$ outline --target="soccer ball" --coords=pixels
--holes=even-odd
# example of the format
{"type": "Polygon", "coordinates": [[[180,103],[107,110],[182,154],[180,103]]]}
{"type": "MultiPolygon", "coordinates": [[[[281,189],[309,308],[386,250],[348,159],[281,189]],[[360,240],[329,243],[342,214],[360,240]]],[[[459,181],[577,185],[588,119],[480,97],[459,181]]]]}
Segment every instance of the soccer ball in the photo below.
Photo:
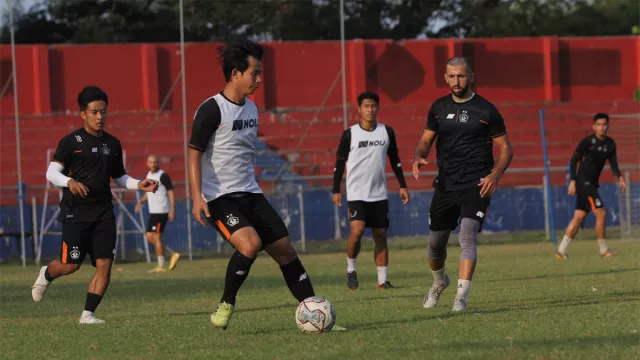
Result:
{"type": "Polygon", "coordinates": [[[300,303],[296,311],[296,323],[300,331],[304,333],[319,333],[331,331],[335,324],[336,320],[336,310],[330,301],[320,296],[308,297],[300,303]]]}

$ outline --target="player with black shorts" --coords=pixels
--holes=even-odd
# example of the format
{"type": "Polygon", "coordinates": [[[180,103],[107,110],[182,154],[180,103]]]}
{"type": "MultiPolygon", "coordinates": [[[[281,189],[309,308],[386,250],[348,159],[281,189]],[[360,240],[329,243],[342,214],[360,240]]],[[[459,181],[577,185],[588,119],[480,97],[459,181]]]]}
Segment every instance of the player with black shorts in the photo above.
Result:
{"type": "Polygon", "coordinates": [[[366,227],[371,227],[375,246],[374,255],[378,278],[377,286],[381,289],[393,288],[387,277],[388,261],[387,230],[389,226],[389,217],[388,194],[386,175],[386,159],[388,155],[395,174],[400,184],[400,197],[404,205],[409,201],[409,195],[403,173],[394,131],[391,127],[378,123],[376,118],[379,108],[379,97],[376,93],[364,92],[358,96],[358,111],[361,117],[360,122],[344,131],[337,150],[333,181],[333,195],[332,200],[338,207],[342,207],[341,183],[346,164],[347,170],[347,185],[348,217],[350,221],[350,232],[347,248],[347,288],[354,290],[359,287],[356,269],[356,260],[360,250],[361,239],[366,227]]]}
{"type": "Polygon", "coordinates": [[[230,259],[227,269],[223,294],[217,310],[210,318],[215,327],[227,328],[236,303],[236,296],[259,252],[264,249],[279,265],[290,291],[299,302],[315,294],[309,277],[288,237],[288,230],[279,215],[264,196],[256,180],[254,165],[259,121],[258,108],[248,97],[261,85],[263,47],[251,41],[243,38],[233,38],[218,48],[223,72],[226,82],[223,91],[205,100],[196,111],[188,151],[188,163],[194,219],[204,226],[208,221],[236,250],[230,259]],[[206,220],[201,216],[204,212],[206,220]]]}
{"type": "MultiPolygon", "coordinates": [[[[135,212],[139,212],[145,202],[148,202],[149,210],[149,218],[145,236],[147,241],[153,245],[157,256],[157,265],[148,272],[166,272],[164,253],[165,247],[162,240],[162,235],[165,230],[167,222],[173,222],[175,215],[175,196],[172,182],[167,172],[160,168],[157,156],[153,155],[149,155],[146,164],[149,169],[147,176],[148,179],[152,179],[158,182],[158,190],[154,193],[146,193],[138,202],[135,208],[135,212]]],[[[171,256],[168,269],[173,271],[180,257],[179,253],[174,251],[171,256]]]]}
{"type": "Polygon", "coordinates": [[[596,217],[596,224],[595,228],[601,257],[610,257],[616,254],[608,248],[605,235],[606,217],[606,212],[603,201],[598,192],[600,175],[607,160],[610,162],[612,172],[617,179],[620,190],[625,191],[626,184],[622,176],[617,162],[616,147],[615,141],[606,135],[609,127],[609,116],[604,113],[599,113],[594,116],[593,134],[586,137],[579,143],[571,159],[570,176],[570,182],[568,190],[569,195],[576,195],[576,205],[574,215],[566,230],[565,235],[554,256],[559,259],[568,259],[567,251],[569,244],[578,232],[579,228],[590,211],[593,211],[596,217]]]}
{"type": "Polygon", "coordinates": [[[435,190],[429,212],[429,263],[434,279],[433,285],[425,297],[423,307],[428,308],[436,307],[441,294],[449,285],[450,281],[445,271],[446,247],[450,233],[460,224],[459,239],[461,250],[458,289],[451,311],[465,311],[477,257],[477,237],[487,212],[491,197],[500,179],[510,164],[513,154],[502,116],[494,105],[470,89],[475,77],[468,61],[462,57],[453,57],[447,63],[445,77],[452,93],[436,100],[429,109],[426,128],[419,142],[413,167],[414,176],[418,180],[420,167],[425,164],[433,142],[436,143],[438,174],[433,183],[435,190]],[[500,159],[495,165],[492,151],[494,142],[500,149],[500,159]]]}
{"type": "Polygon", "coordinates": [[[35,302],[40,302],[51,282],[56,278],[73,273],[79,269],[86,255],[90,256],[95,272],[89,286],[84,310],[79,320],[79,324],[95,324],[105,322],[94,317],[94,313],[109,285],[111,268],[116,249],[116,228],[110,184],[110,177],[122,188],[152,192],[158,190],[156,181],[147,179],[139,181],[127,175],[124,168],[121,143],[117,138],[103,130],[106,124],[108,99],[107,94],[98,87],[91,86],[83,89],[78,98],[81,117],[84,121],[84,126],[61,139],[46,174],[47,179],[55,185],[63,188],[63,196],[60,203],[60,215],[59,220],[62,224],[62,242],[60,260],[54,260],[42,268],[32,288],[32,297],[35,302]]]}

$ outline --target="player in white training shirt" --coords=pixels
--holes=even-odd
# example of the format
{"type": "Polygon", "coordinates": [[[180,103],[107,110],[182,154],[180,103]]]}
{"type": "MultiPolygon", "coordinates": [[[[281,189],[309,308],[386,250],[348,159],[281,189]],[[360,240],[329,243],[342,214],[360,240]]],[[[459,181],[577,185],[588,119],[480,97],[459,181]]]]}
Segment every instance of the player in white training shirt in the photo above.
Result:
{"type": "Polygon", "coordinates": [[[248,97],[261,85],[263,48],[248,39],[236,38],[228,41],[218,49],[226,84],[222,92],[204,101],[195,113],[188,153],[188,164],[194,217],[201,225],[206,225],[202,212],[207,220],[236,250],[229,262],[225,278],[224,291],[219,306],[210,319],[215,327],[227,328],[235,306],[237,294],[259,252],[264,249],[279,265],[290,291],[299,302],[315,294],[308,275],[288,238],[288,230],[279,215],[266,199],[257,183],[254,167],[258,126],[258,108],[248,97]]]}
{"type": "MultiPolygon", "coordinates": [[[[140,199],[135,208],[136,213],[140,211],[144,203],[148,201],[149,209],[149,218],[146,233],[146,240],[153,245],[157,256],[158,265],[148,272],[162,272],[166,271],[164,253],[164,245],[161,237],[165,230],[167,221],[173,222],[175,215],[175,196],[172,183],[168,174],[159,168],[159,163],[156,155],[150,155],[147,159],[147,166],[149,170],[146,178],[158,181],[159,185],[158,190],[154,193],[147,193],[140,199]]],[[[170,259],[169,270],[174,269],[180,257],[179,252],[173,252],[170,259]]]]}
{"type": "Polygon", "coordinates": [[[366,227],[372,228],[375,249],[374,254],[378,277],[378,288],[388,289],[393,287],[387,278],[388,255],[387,238],[387,230],[389,226],[388,195],[386,176],[386,159],[388,155],[395,174],[400,184],[400,197],[404,205],[409,202],[409,195],[403,173],[394,131],[391,127],[378,123],[376,119],[379,107],[379,95],[366,91],[358,96],[358,111],[361,116],[360,122],[344,131],[338,149],[333,181],[333,201],[338,207],[342,207],[341,183],[346,162],[347,172],[347,186],[348,214],[350,222],[350,233],[347,252],[347,288],[354,290],[359,287],[356,269],[356,259],[359,253],[362,236],[366,227]]]}

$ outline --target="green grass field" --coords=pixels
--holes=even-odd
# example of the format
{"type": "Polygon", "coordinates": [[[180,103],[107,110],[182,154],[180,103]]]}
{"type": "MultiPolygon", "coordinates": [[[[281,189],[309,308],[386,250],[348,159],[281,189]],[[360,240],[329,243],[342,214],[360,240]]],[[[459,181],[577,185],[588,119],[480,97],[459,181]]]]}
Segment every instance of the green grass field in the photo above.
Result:
{"type": "MultiPolygon", "coordinates": [[[[88,265],[72,276],[56,280],[41,303],[31,301],[30,289],[39,269],[33,266],[25,269],[12,265],[0,267],[0,353],[3,359],[197,359],[362,359],[444,359],[448,357],[490,359],[636,359],[640,357],[640,243],[610,241],[610,245],[621,253],[618,257],[602,259],[598,255],[595,241],[576,241],[570,246],[570,261],[554,260],[552,246],[545,243],[487,245],[479,247],[480,257],[467,312],[454,314],[449,312],[455,292],[455,285],[446,290],[438,309],[422,309],[423,297],[431,282],[424,247],[396,246],[392,249],[389,276],[396,289],[383,291],[375,288],[376,277],[371,250],[362,251],[358,264],[361,289],[355,292],[345,289],[345,253],[327,253],[302,256],[317,293],[330,299],[337,308],[338,324],[348,328],[349,332],[306,335],[298,332],[294,320],[296,302],[286,288],[279,269],[267,256],[260,255],[238,298],[237,311],[230,327],[225,331],[211,327],[209,317],[220,297],[227,260],[223,258],[181,262],[174,272],[148,275],[149,264],[116,264],[111,286],[96,315],[108,322],[103,325],[77,325],[92,268],[88,265]]],[[[449,249],[448,273],[456,279],[459,248],[449,249]]]]}

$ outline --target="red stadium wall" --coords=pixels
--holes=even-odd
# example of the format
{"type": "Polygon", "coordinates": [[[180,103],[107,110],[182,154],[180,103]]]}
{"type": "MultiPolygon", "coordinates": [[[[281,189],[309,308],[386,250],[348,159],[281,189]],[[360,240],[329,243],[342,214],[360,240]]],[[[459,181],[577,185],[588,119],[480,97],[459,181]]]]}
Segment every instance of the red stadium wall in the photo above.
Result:
{"type": "MultiPolygon", "coordinates": [[[[608,100],[630,99],[640,82],[640,37],[612,37],[608,38],[535,38],[456,40],[410,40],[399,43],[384,40],[348,41],[346,54],[348,82],[347,86],[350,102],[361,91],[368,90],[380,92],[384,104],[424,104],[447,91],[442,74],[444,61],[452,55],[465,55],[471,59],[477,75],[477,90],[497,103],[522,102],[608,100]]],[[[133,44],[129,45],[92,45],[18,46],[16,55],[20,113],[25,114],[43,114],[76,110],[75,99],[79,90],[86,84],[98,84],[111,94],[110,111],[157,110],[180,71],[180,50],[178,44],[133,44]]],[[[257,103],[263,108],[315,107],[321,103],[340,70],[340,49],[339,42],[324,42],[265,43],[264,88],[255,95],[257,103]]],[[[202,100],[218,91],[223,83],[213,42],[186,45],[186,60],[189,109],[194,109],[202,100]]],[[[5,84],[11,72],[10,46],[2,45],[0,49],[0,84],[5,84]]],[[[13,92],[11,87],[0,101],[0,115],[13,114],[13,92]]],[[[176,110],[181,108],[180,82],[169,99],[167,108],[176,110]]],[[[327,106],[340,106],[342,100],[340,82],[327,100],[327,106]]]]}
{"type": "MultiPolygon", "coordinates": [[[[394,127],[403,146],[401,155],[405,164],[411,159],[417,129],[422,128],[430,101],[448,92],[442,73],[446,59],[456,54],[470,57],[477,76],[476,89],[499,106],[507,120],[516,156],[512,168],[542,167],[537,112],[543,102],[568,103],[554,106],[567,114],[588,122],[588,114],[598,111],[626,114],[640,113],[639,103],[632,101],[633,92],[640,84],[640,37],[580,38],[540,38],[449,40],[412,40],[396,43],[386,40],[356,40],[347,42],[346,55],[348,100],[353,103],[358,93],[366,90],[379,92],[382,103],[381,120],[394,127]],[[536,106],[508,106],[509,103],[532,104],[536,106]]],[[[82,87],[91,84],[100,85],[110,94],[110,130],[126,144],[129,154],[154,152],[160,155],[164,168],[175,173],[176,180],[182,180],[184,168],[181,119],[180,48],[178,44],[165,44],[18,46],[16,56],[21,132],[23,175],[28,184],[43,184],[47,148],[55,147],[59,138],[78,126],[76,95],[82,87]],[[146,142],[147,129],[167,95],[166,111],[157,120],[146,142]]],[[[293,168],[302,175],[331,175],[341,123],[340,43],[332,42],[290,42],[265,44],[264,85],[253,97],[261,109],[319,107],[334,82],[325,106],[337,109],[321,111],[319,121],[303,145],[301,159],[293,168]]],[[[216,43],[199,43],[186,45],[187,109],[190,118],[201,101],[222,89],[223,77],[216,59],[216,43]]],[[[261,122],[261,136],[271,147],[285,152],[294,149],[314,113],[306,111],[291,111],[284,113],[265,113],[261,122]]],[[[0,104],[0,186],[15,185],[16,179],[13,87],[9,86],[0,104]]],[[[550,150],[553,166],[564,166],[574,145],[562,143],[562,129],[569,126],[565,117],[550,114],[548,122],[550,141],[558,141],[550,150]]],[[[637,163],[638,129],[634,121],[617,121],[611,136],[626,141],[624,163],[637,163]]],[[[0,87],[7,83],[12,68],[10,46],[0,47],[0,87]]],[[[510,175],[509,185],[539,184],[539,176],[510,175]]],[[[144,167],[140,159],[133,159],[132,174],[141,176],[144,167]]],[[[554,183],[563,183],[565,174],[558,173],[554,183]]],[[[357,114],[351,110],[348,121],[353,122],[357,114]]],[[[574,136],[585,136],[578,129],[574,136]]]]}

